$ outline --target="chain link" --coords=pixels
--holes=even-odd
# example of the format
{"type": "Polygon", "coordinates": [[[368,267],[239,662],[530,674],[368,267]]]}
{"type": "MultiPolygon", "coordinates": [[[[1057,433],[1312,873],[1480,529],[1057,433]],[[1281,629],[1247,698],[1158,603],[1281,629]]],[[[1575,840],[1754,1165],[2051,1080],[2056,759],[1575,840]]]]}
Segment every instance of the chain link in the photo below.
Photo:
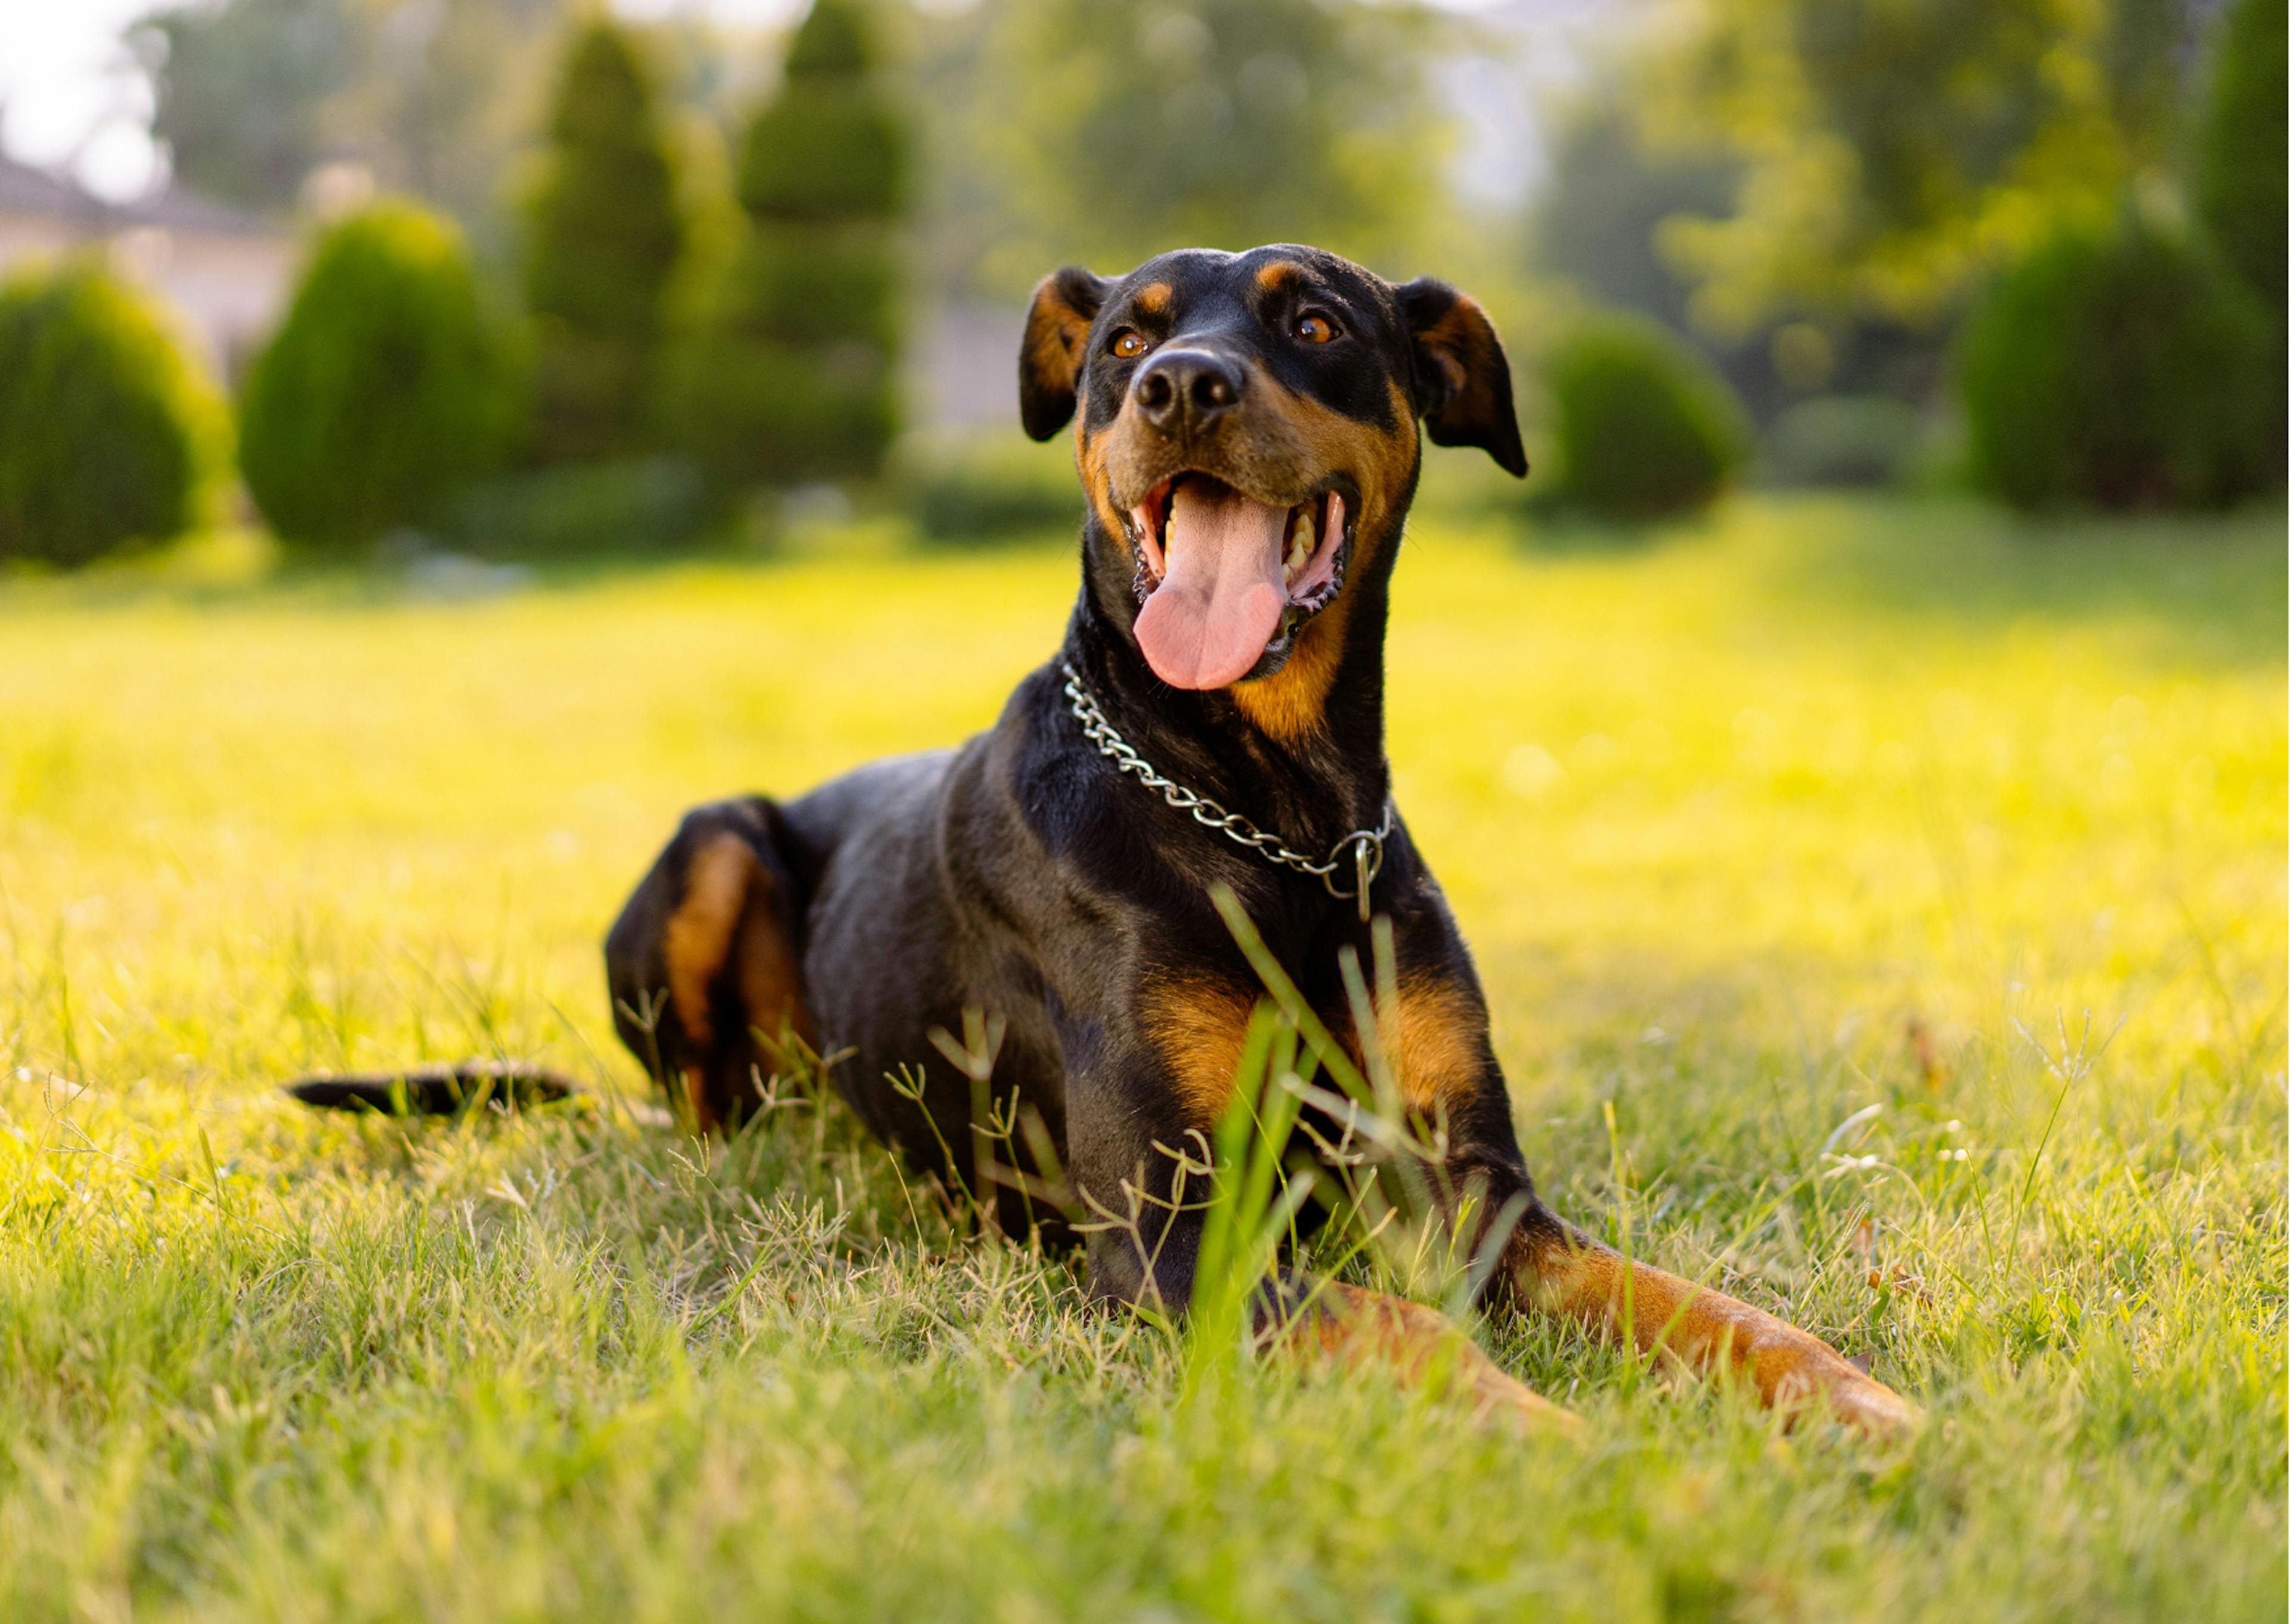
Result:
{"type": "Polygon", "coordinates": [[[1361,920],[1369,918],[1369,888],[1383,865],[1384,845],[1393,828],[1394,810],[1387,798],[1382,822],[1377,829],[1356,829],[1339,839],[1324,861],[1300,853],[1242,815],[1160,773],[1134,749],[1104,716],[1070,661],[1063,661],[1064,691],[1070,709],[1086,736],[1122,772],[1133,774],[1147,788],[1158,793],[1168,805],[1277,864],[1319,879],[1331,895],[1341,900],[1357,899],[1361,920]],[[1349,852],[1355,888],[1341,889],[1336,880],[1349,852]]]}

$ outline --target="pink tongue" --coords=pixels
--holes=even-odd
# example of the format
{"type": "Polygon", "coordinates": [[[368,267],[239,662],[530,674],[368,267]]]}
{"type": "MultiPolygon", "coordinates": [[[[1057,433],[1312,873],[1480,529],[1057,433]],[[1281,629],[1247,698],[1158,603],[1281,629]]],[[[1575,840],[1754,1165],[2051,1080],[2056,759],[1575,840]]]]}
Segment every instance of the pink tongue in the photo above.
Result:
{"type": "Polygon", "coordinates": [[[1161,583],[1149,594],[1134,624],[1139,644],[1156,674],[1174,687],[1200,690],[1221,687],[1240,679],[1253,667],[1276,631],[1287,602],[1282,569],[1286,510],[1251,499],[1221,484],[1196,478],[1182,480],[1172,496],[1164,537],[1166,570],[1161,583]]]}

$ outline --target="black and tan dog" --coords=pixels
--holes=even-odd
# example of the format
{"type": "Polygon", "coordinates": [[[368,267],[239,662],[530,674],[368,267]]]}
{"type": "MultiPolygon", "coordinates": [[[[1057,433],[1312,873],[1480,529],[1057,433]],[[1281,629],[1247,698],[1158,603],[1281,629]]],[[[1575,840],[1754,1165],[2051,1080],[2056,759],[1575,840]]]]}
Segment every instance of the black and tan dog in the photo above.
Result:
{"type": "MultiPolygon", "coordinates": [[[[1331,1030],[1351,1033],[1341,950],[1369,956],[1371,909],[1391,922],[1397,999],[1378,1017],[1406,1109],[1437,1124],[1446,1164],[1431,1184],[1464,1227],[1503,1223],[1489,1294],[1503,1303],[1570,1317],[1696,1368],[1733,1371],[1774,1404],[1816,1404],[1867,1430],[1905,1425],[1918,1412],[1816,1338],[1733,1299],[1619,1258],[1537,1202],[1517,1143],[1477,977],[1446,902],[1390,801],[1383,716],[1383,647],[1389,583],[1420,467],[1419,420],[1435,444],[1481,447],[1513,476],[1526,472],[1503,349],[1478,305],[1437,280],[1393,285],[1325,252],[1278,247],[1166,253],[1118,280],[1061,269],[1036,292],[1019,365],[1024,428],[1045,440],[1070,423],[1085,498],[1080,592],[1058,655],[1020,684],[994,727],[957,748],[872,764],[794,800],[733,799],[690,812],[609,933],[606,969],[622,1038],[710,1125],[733,1123],[773,1068],[768,1038],[791,1033],[841,1059],[836,1086],[870,1127],[915,1163],[949,1176],[945,1147],[970,1142],[973,1089],[931,1038],[982,1011],[1006,1024],[993,1084],[1037,1114],[1075,1192],[1113,1223],[1085,1226],[1092,1293],[1182,1308],[1189,1295],[1202,1214],[1175,1192],[1180,1148],[1213,1131],[1230,1096],[1245,1031],[1263,988],[1211,900],[1224,886],[1331,1030]]],[[[1333,1285],[1289,1315],[1294,1330],[1345,1355],[1422,1370],[1445,1347],[1485,1404],[1556,1414],[1421,1307],[1333,1285]]]]}

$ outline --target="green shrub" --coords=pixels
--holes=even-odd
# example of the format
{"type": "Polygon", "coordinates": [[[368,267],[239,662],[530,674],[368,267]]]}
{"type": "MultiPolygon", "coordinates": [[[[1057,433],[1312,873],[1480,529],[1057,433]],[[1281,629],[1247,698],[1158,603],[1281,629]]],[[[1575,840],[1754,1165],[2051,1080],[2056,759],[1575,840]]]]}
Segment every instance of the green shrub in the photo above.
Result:
{"type": "Polygon", "coordinates": [[[1642,318],[1606,313],[1588,320],[1559,345],[1549,361],[1547,381],[1553,408],[1557,500],[1605,516],[1636,520],[1694,511],[1709,505],[1730,483],[1744,460],[1750,438],[1742,410],[1726,383],[1699,355],[1657,324],[1642,318]]]}
{"type": "Polygon", "coordinates": [[[791,44],[783,87],[750,125],[737,176],[746,226],[706,318],[679,355],[671,388],[682,442],[721,484],[787,484],[877,474],[895,433],[899,289],[898,218],[906,204],[907,132],[893,104],[876,79],[865,13],[850,0],[817,0],[791,44]]]}
{"type": "Polygon", "coordinates": [[[2282,0],[2235,0],[2216,33],[2208,100],[2199,136],[2193,189],[2200,215],[2224,258],[2280,316],[2286,306],[2286,236],[2290,236],[2290,207],[2286,206],[2286,127],[2290,125],[2290,108],[2286,108],[2286,11],[2282,0]]]}
{"type": "Polygon", "coordinates": [[[498,467],[518,426],[524,386],[510,337],[480,291],[455,228],[411,204],[385,201],[333,227],[317,243],[286,319],[250,371],[241,409],[241,467],[250,492],[274,529],[290,542],[336,546],[370,540],[393,527],[428,523],[463,484],[498,467]]]}
{"type": "Polygon", "coordinates": [[[1880,488],[1901,484],[1917,460],[1925,436],[1921,413],[1908,403],[1883,396],[1823,396],[1800,402],[1782,413],[1766,434],[1766,456],[1768,473],[1775,483],[1790,486],[1880,488]]]}
{"type": "Polygon", "coordinates": [[[523,280],[535,338],[534,454],[544,463],[624,456],[645,445],[665,292],[685,242],[669,147],[661,131],[650,76],[629,36],[601,16],[579,29],[570,50],[551,118],[549,161],[529,206],[523,280]]]}
{"type": "Polygon", "coordinates": [[[703,481],[696,467],[681,458],[653,457],[511,472],[478,481],[464,488],[452,501],[438,528],[458,548],[488,557],[543,558],[581,555],[656,553],[690,542],[702,532],[709,517],[703,481]]]}
{"type": "Polygon", "coordinates": [[[0,285],[0,555],[82,564],[132,540],[164,539],[188,527],[205,480],[223,460],[224,417],[218,396],[185,356],[148,299],[89,257],[14,274],[0,285]]]}
{"type": "Polygon", "coordinates": [[[2280,472],[2283,425],[2279,370],[2266,357],[2269,319],[2258,299],[2186,235],[2130,211],[2112,221],[2077,221],[2060,228],[1998,279],[1961,333],[1957,369],[1972,476],[1988,489],[2022,508],[2086,503],[2107,508],[2221,506],[2262,489],[2280,472]]]}
{"type": "Polygon", "coordinates": [[[1061,436],[1044,447],[1005,432],[989,436],[937,436],[902,442],[895,459],[895,484],[900,498],[927,540],[957,542],[996,541],[1076,532],[1081,521],[1083,500],[1067,441],[1061,436]]]}

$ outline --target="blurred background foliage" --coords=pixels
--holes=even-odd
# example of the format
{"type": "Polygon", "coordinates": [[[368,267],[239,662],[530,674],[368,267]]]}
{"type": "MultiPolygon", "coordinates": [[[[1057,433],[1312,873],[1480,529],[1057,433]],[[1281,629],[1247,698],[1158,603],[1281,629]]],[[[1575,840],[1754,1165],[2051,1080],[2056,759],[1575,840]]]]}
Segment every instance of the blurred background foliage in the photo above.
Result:
{"type": "Polygon", "coordinates": [[[62,564],[77,564],[140,540],[168,537],[193,524],[227,456],[227,418],[220,397],[188,362],[159,312],[95,258],[79,256],[48,272],[20,273],[0,281],[0,560],[12,555],[62,564]]]}
{"type": "Polygon", "coordinates": [[[850,0],[818,0],[794,35],[781,84],[757,112],[741,141],[732,249],[707,287],[679,370],[675,409],[683,442],[718,484],[734,486],[876,476],[896,432],[901,270],[900,224],[909,205],[912,132],[884,77],[871,18],[850,0]]]}
{"type": "Polygon", "coordinates": [[[2285,44],[2276,0],[789,0],[778,25],[731,26],[706,5],[644,6],[641,22],[574,0],[204,0],[156,14],[135,30],[175,185],[319,232],[382,194],[452,220],[473,292],[407,304],[470,331],[388,351],[310,329],[367,317],[316,292],[322,252],[276,345],[238,379],[248,488],[279,532],[366,538],[410,525],[455,547],[611,545],[610,513],[647,548],[699,533],[767,537],[788,501],[893,510],[933,537],[1035,532],[1062,476],[1053,453],[981,448],[1005,437],[1016,309],[1036,277],[1061,261],[1115,272],[1165,246],[1310,239],[1397,276],[1435,269],[1479,293],[1507,333],[1538,460],[1531,492],[1621,518],[1708,503],[1734,484],[1971,484],[2019,507],[2222,507],[2279,487],[2283,467],[2285,44]],[[349,445],[263,419],[284,352],[302,347],[380,369],[334,376],[341,397],[388,389],[402,446],[355,452],[409,470],[449,444],[418,497],[341,499],[340,524],[282,492],[332,484],[349,445]],[[398,380],[408,356],[483,352],[482,411],[398,380]],[[479,308],[509,311],[516,333],[478,345],[479,308]]]}
{"type": "Polygon", "coordinates": [[[1746,425],[1734,398],[1709,363],[1662,326],[1643,316],[1614,312],[1581,320],[1550,354],[1546,369],[1557,470],[1555,485],[1557,500],[1597,514],[1649,520],[1705,508],[1733,481],[1749,451],[1746,425]]]}
{"type": "Polygon", "coordinates": [[[1425,72],[1432,16],[1412,4],[1322,4],[1320,0],[1205,0],[1183,7],[1152,0],[1013,0],[998,9],[970,120],[981,154],[994,158],[1017,232],[1003,252],[984,254],[979,268],[994,284],[1030,286],[1049,262],[1077,261],[1122,269],[1173,245],[1244,246],[1268,241],[1311,242],[1365,261],[1395,264],[1414,251],[1437,199],[1437,169],[1442,131],[1425,72]]]}
{"type": "Polygon", "coordinates": [[[628,454],[644,449],[663,324],[665,294],[685,244],[686,232],[651,74],[636,43],[622,29],[592,20],[577,33],[555,92],[543,166],[532,194],[522,254],[523,286],[536,339],[533,459],[543,463],[578,462],[628,454]]]}
{"type": "Polygon", "coordinates": [[[1782,308],[1867,309],[1922,322],[1937,318],[2063,204],[2110,200],[2134,180],[2170,163],[2203,8],[2178,0],[1706,0],[1686,45],[1647,57],[1648,123],[1675,147],[1732,151],[1742,167],[1725,214],[1682,213],[1663,226],[1677,260],[1696,279],[1698,308],[1713,323],[1739,329],[1782,308]]]}
{"type": "Polygon", "coordinates": [[[329,228],[313,247],[308,269],[282,326],[252,364],[242,396],[240,460],[248,490],[270,525],[288,542],[339,548],[435,520],[462,484],[497,468],[515,438],[525,405],[516,332],[478,282],[453,224],[411,203],[387,201],[368,206],[329,228]]]}

